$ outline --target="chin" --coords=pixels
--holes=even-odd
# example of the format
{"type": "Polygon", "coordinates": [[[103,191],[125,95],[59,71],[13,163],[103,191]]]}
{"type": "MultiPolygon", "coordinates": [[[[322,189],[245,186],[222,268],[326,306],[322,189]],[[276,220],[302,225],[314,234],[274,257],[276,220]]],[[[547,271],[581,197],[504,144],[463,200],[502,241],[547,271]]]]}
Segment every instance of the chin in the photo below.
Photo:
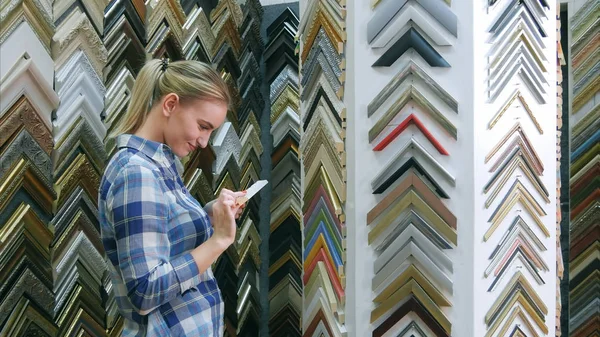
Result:
{"type": "Polygon", "coordinates": [[[186,156],[192,152],[188,150],[180,149],[182,150],[173,151],[176,156],[180,158],[182,158],[186,156]]]}

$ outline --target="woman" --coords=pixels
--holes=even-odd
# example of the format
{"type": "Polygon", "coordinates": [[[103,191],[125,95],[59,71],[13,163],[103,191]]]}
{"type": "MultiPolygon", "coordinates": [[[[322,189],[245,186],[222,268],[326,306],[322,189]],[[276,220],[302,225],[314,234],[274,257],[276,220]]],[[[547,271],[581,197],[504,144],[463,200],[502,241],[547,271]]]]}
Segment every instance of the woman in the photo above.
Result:
{"type": "Polygon", "coordinates": [[[112,134],[117,137],[117,151],[108,164],[101,182],[99,197],[99,210],[102,241],[108,258],[113,288],[120,314],[125,318],[123,336],[222,336],[224,306],[219,288],[211,270],[211,264],[235,241],[236,221],[244,206],[236,204],[236,199],[246,193],[225,190],[205,209],[189,194],[182,181],[178,157],[184,157],[198,147],[205,148],[212,132],[224,122],[230,101],[227,85],[210,66],[196,61],[180,61],[169,64],[166,60],[150,60],[141,70],[134,85],[130,102],[125,116],[112,134]]]}

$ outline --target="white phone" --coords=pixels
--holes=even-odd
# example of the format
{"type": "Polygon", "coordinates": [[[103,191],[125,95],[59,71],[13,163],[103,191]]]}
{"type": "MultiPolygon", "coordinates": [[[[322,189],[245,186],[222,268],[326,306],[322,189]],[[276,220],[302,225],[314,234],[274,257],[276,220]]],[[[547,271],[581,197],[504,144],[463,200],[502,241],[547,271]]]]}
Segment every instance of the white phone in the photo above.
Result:
{"type": "Polygon", "coordinates": [[[267,180],[260,180],[255,182],[252,186],[247,189],[247,191],[246,195],[242,197],[238,197],[236,200],[236,203],[241,204],[245,203],[246,202],[256,194],[265,186],[269,183],[268,182],[267,180]]]}

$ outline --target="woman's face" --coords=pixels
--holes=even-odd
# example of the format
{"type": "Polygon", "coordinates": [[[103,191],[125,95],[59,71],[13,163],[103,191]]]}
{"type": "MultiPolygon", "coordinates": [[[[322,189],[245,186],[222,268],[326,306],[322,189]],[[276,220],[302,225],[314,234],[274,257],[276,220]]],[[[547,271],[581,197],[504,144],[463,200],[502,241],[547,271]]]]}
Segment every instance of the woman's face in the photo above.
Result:
{"type": "Polygon", "coordinates": [[[184,157],[197,148],[205,148],[207,145],[212,132],[224,123],[227,112],[227,107],[226,103],[216,100],[196,100],[182,103],[175,94],[166,96],[163,106],[163,112],[167,118],[165,127],[163,132],[165,142],[178,157],[184,157]]]}

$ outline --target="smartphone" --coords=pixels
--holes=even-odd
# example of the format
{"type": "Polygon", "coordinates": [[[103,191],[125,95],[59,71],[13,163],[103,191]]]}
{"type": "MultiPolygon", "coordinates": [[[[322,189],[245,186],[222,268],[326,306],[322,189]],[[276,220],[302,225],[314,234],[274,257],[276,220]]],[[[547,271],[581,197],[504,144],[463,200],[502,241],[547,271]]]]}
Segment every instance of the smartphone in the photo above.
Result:
{"type": "Polygon", "coordinates": [[[268,184],[268,180],[260,180],[255,182],[252,186],[247,189],[247,191],[246,195],[242,197],[238,197],[236,200],[236,203],[241,204],[245,203],[256,194],[265,186],[268,184]]]}

